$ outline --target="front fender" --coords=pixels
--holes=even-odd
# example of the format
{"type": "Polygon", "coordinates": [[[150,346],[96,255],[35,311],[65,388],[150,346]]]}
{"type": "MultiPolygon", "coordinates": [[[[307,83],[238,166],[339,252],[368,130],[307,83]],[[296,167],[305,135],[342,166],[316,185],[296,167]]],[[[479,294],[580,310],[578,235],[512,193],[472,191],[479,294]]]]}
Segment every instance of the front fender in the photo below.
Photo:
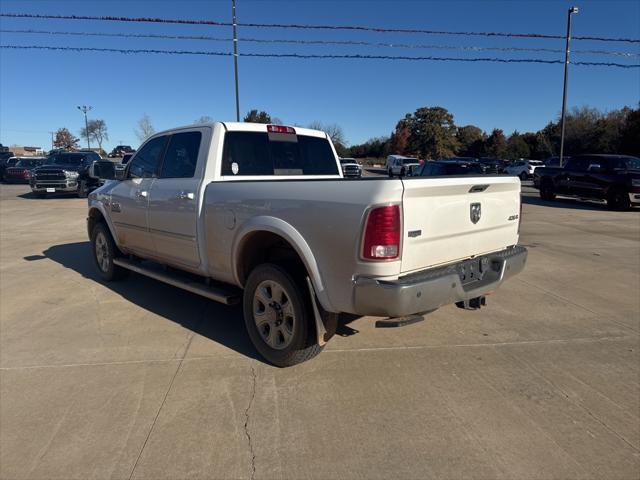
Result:
{"type": "Polygon", "coordinates": [[[232,250],[233,268],[234,278],[238,286],[242,284],[239,268],[240,262],[239,256],[246,241],[251,233],[266,231],[280,236],[286,240],[295,250],[303,262],[306,268],[319,302],[326,311],[332,312],[336,311],[333,307],[328,297],[320,271],[312,251],[305,239],[292,225],[279,218],[267,216],[258,216],[250,219],[238,230],[235,236],[232,250]]]}
{"type": "MultiPolygon", "coordinates": [[[[120,246],[116,232],[111,220],[110,216],[108,214],[108,209],[104,202],[108,202],[110,206],[110,197],[105,199],[105,198],[98,199],[94,191],[89,198],[89,203],[87,223],[91,215],[93,210],[97,210],[101,215],[104,219],[110,232],[113,239],[117,247],[120,248],[120,246]]],[[[92,232],[88,231],[89,238],[91,237],[91,233],[92,232]]]]}

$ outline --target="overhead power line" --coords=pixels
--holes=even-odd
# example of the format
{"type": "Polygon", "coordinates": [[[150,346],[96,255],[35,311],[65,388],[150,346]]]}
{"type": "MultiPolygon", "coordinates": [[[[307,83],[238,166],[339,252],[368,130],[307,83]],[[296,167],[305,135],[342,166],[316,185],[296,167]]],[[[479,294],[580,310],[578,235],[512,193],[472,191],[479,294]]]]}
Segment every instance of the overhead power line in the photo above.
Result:
{"type": "MultiPolygon", "coordinates": [[[[495,32],[459,31],[452,31],[406,28],[388,28],[353,25],[324,25],[302,24],[260,23],[236,23],[239,27],[319,30],[340,30],[367,31],[381,33],[406,33],[440,35],[503,37],[550,39],[564,39],[563,35],[557,35],[534,33],[495,32]]],[[[0,17],[45,19],[81,20],[157,23],[220,26],[232,26],[231,22],[224,22],[212,20],[174,19],[163,18],[143,17],[88,16],[84,15],[63,15],[16,13],[0,13],[0,17]]],[[[573,40],[587,40],[609,42],[617,42],[640,43],[640,39],[634,38],[591,36],[574,36],[573,40]]]]}
{"type": "MultiPolygon", "coordinates": [[[[237,39],[241,42],[264,44],[327,45],[362,46],[384,48],[423,49],[471,51],[526,52],[553,53],[564,53],[563,49],[518,47],[491,47],[458,45],[424,44],[391,43],[348,40],[312,40],[290,39],[268,39],[244,37],[237,39]]],[[[119,33],[97,32],[57,31],[26,29],[0,29],[1,33],[36,34],[72,36],[88,36],[126,38],[138,38],[226,42],[232,42],[232,37],[218,37],[202,35],[186,35],[119,33]]],[[[630,58],[635,57],[640,57],[640,53],[600,50],[573,50],[572,53],[579,54],[606,55],[630,58]]]]}
{"type": "MultiPolygon", "coordinates": [[[[244,52],[237,55],[244,57],[271,58],[323,59],[364,59],[387,60],[424,61],[459,62],[529,63],[536,64],[563,64],[564,60],[498,58],[486,57],[461,58],[451,57],[419,56],[400,56],[378,55],[346,54],[309,54],[289,53],[285,54],[275,53],[258,53],[244,52]]],[[[80,51],[103,52],[130,54],[158,54],[181,55],[228,56],[234,56],[231,52],[183,50],[131,49],[85,47],[21,45],[0,45],[1,49],[20,49],[31,50],[35,49],[57,51],[80,51]]],[[[574,65],[617,67],[626,69],[635,68],[640,68],[640,64],[624,64],[609,62],[584,62],[570,62],[574,65]]]]}

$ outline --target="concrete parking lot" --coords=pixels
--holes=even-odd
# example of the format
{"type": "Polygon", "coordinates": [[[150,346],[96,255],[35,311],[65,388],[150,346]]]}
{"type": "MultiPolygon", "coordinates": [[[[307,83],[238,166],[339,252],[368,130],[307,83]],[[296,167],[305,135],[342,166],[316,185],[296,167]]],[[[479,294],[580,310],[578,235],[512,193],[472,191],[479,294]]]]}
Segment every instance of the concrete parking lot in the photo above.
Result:
{"type": "Polygon", "coordinates": [[[429,315],[424,322],[398,329],[375,329],[371,317],[349,321],[316,360],[288,369],[273,368],[259,360],[244,331],[240,309],[223,306],[135,274],[122,283],[104,284],[96,277],[85,227],[86,200],[68,198],[32,199],[27,186],[0,186],[0,477],[4,479],[184,479],[362,478],[639,479],[640,475],[640,211],[611,212],[599,204],[584,204],[569,200],[541,202],[530,188],[525,195],[521,242],[530,249],[528,268],[489,298],[487,308],[473,312],[450,306],[429,315]]]}

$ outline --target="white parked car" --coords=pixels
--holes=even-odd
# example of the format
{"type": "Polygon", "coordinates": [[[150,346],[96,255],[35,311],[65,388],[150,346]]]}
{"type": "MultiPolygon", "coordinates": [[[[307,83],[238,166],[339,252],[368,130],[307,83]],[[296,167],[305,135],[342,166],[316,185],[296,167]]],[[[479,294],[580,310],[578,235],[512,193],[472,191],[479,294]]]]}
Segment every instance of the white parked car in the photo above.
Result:
{"type": "Polygon", "coordinates": [[[358,182],[345,179],[330,138],[322,131],[279,125],[217,122],[163,131],[150,136],[116,177],[89,195],[88,228],[96,267],[104,280],[114,280],[131,270],[225,304],[241,303],[249,337],[262,356],[277,366],[290,366],[317,355],[336,330],[338,313],[391,317],[383,326],[402,326],[443,305],[455,303],[464,308],[477,309],[500,284],[523,269],[528,251],[519,245],[520,182],[511,176],[494,176],[375,178],[358,182]]]}
{"type": "Polygon", "coordinates": [[[545,166],[543,162],[539,160],[529,160],[521,159],[514,162],[505,168],[505,173],[518,176],[522,180],[526,180],[533,177],[535,169],[541,167],[545,166]]]}
{"type": "Polygon", "coordinates": [[[393,177],[395,175],[404,176],[411,175],[412,172],[421,166],[420,162],[417,158],[398,155],[388,155],[386,163],[386,169],[389,177],[393,177]]]}

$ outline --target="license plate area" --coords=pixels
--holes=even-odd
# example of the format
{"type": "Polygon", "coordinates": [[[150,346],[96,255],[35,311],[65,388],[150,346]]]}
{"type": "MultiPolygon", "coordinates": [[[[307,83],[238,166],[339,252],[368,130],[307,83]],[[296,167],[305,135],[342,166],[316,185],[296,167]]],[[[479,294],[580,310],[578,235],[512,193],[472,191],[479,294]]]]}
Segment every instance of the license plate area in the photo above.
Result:
{"type": "Polygon", "coordinates": [[[46,187],[46,192],[49,193],[55,193],[55,188],[52,188],[48,187],[47,189],[46,187]]]}
{"type": "Polygon", "coordinates": [[[490,269],[489,260],[487,257],[471,259],[460,263],[455,266],[462,285],[464,286],[481,281],[486,273],[490,269]]]}

